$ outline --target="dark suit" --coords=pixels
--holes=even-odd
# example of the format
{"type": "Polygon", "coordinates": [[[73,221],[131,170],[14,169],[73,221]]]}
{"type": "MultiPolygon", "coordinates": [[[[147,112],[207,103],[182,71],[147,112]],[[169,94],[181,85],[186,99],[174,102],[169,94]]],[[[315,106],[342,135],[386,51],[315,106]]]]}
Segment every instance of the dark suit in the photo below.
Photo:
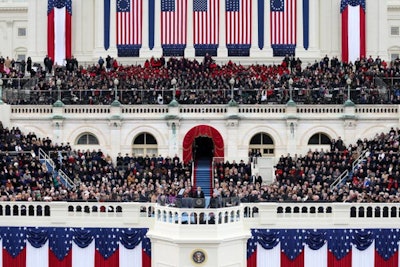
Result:
{"type": "Polygon", "coordinates": [[[195,198],[204,198],[205,196],[203,191],[195,191],[194,193],[193,191],[192,197],[195,198]]]}

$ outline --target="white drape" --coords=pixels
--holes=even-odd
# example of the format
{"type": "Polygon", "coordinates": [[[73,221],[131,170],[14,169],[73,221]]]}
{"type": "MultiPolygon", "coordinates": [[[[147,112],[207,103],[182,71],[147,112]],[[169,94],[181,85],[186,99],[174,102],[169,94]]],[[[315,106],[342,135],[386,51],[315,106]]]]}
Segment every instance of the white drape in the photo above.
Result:
{"type": "Polygon", "coordinates": [[[81,248],[78,246],[73,242],[72,243],[72,266],[75,267],[86,267],[95,266],[95,243],[93,240],[90,245],[85,248],[81,248]]]}
{"type": "Polygon", "coordinates": [[[56,57],[52,60],[59,65],[64,65],[64,63],[66,52],[66,7],[62,7],[64,8],[54,8],[54,29],[55,33],[54,34],[55,38],[54,43],[54,57],[56,57]]]}
{"type": "Polygon", "coordinates": [[[308,245],[304,245],[304,263],[305,267],[327,267],[327,262],[328,264],[327,257],[328,259],[327,248],[327,243],[318,250],[314,250],[310,249],[308,245]]]}
{"type": "Polygon", "coordinates": [[[42,247],[38,248],[33,247],[27,240],[26,245],[26,266],[29,267],[48,267],[49,265],[49,259],[48,255],[49,249],[49,242],[47,241],[42,247]]]}
{"type": "Polygon", "coordinates": [[[361,251],[357,249],[353,244],[352,247],[352,267],[374,267],[374,259],[375,251],[374,249],[375,245],[375,241],[365,250],[361,251]]]}
{"type": "Polygon", "coordinates": [[[354,7],[348,4],[348,42],[349,56],[348,60],[354,63],[354,61],[358,59],[360,56],[361,39],[360,34],[360,5],[354,7]]]}
{"type": "Polygon", "coordinates": [[[268,250],[264,249],[260,244],[257,244],[257,267],[274,267],[279,266],[281,265],[280,258],[281,252],[281,248],[280,243],[272,249],[268,250]]]}
{"type": "Polygon", "coordinates": [[[141,267],[142,265],[142,246],[141,244],[137,245],[134,249],[127,249],[122,245],[120,243],[119,248],[119,255],[120,267],[141,267]]]}

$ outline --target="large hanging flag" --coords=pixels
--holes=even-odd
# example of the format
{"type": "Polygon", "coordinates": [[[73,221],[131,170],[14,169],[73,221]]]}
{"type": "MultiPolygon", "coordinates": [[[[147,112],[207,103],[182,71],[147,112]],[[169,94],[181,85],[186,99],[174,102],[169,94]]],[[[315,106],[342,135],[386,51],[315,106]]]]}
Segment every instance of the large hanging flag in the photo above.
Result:
{"type": "Polygon", "coordinates": [[[264,45],[264,16],[264,0],[258,0],[258,45],[260,49],[263,49],[264,45]]]}
{"type": "Polygon", "coordinates": [[[309,46],[309,0],[303,0],[303,46],[305,50],[308,50],[309,46]]]}
{"type": "Polygon", "coordinates": [[[196,50],[196,53],[198,56],[200,51],[207,52],[211,52],[216,55],[216,50],[218,46],[219,42],[219,4],[220,0],[193,0],[193,34],[194,46],[196,50]]]}
{"type": "Polygon", "coordinates": [[[149,11],[148,16],[149,23],[148,27],[149,27],[148,31],[149,33],[149,47],[151,51],[154,47],[155,35],[155,0],[148,0],[148,7],[149,11]]]}
{"type": "Polygon", "coordinates": [[[142,44],[142,0],[118,0],[117,2],[116,29],[116,39],[118,54],[119,57],[124,57],[139,56],[139,51],[142,44]]]}
{"type": "Polygon", "coordinates": [[[251,44],[252,26],[252,0],[226,0],[226,42],[228,50],[228,55],[237,56],[248,56],[251,44]]]}
{"type": "Polygon", "coordinates": [[[48,0],[47,19],[48,28],[47,31],[47,42],[48,50],[47,55],[52,59],[55,64],[61,65],[65,65],[66,61],[65,60],[72,57],[72,0],[48,0]]]}
{"type": "Polygon", "coordinates": [[[2,227],[0,230],[0,244],[3,249],[0,255],[0,267],[16,266],[25,267],[61,267],[70,266],[79,267],[101,267],[105,266],[124,267],[151,267],[151,252],[149,239],[146,237],[147,229],[141,228],[83,228],[19,227],[2,227]]]}
{"type": "Polygon", "coordinates": [[[358,59],[366,57],[366,23],[365,19],[366,1],[364,0],[341,0],[341,5],[340,9],[342,20],[342,61],[347,62],[353,62],[358,59]]]}
{"type": "Polygon", "coordinates": [[[302,267],[339,267],[343,266],[350,267],[398,267],[399,259],[399,253],[400,229],[292,229],[252,229],[252,237],[248,240],[247,247],[247,267],[287,267],[291,266],[302,267]]]}
{"type": "Polygon", "coordinates": [[[274,56],[294,55],[296,46],[297,38],[297,0],[270,0],[270,38],[274,56]]]}
{"type": "Polygon", "coordinates": [[[187,38],[187,0],[161,0],[161,44],[164,50],[164,55],[179,56],[183,56],[183,51],[186,46],[187,38]]]}
{"type": "Polygon", "coordinates": [[[110,22],[111,4],[110,0],[104,0],[104,46],[105,50],[108,50],[110,45],[110,22]]]}

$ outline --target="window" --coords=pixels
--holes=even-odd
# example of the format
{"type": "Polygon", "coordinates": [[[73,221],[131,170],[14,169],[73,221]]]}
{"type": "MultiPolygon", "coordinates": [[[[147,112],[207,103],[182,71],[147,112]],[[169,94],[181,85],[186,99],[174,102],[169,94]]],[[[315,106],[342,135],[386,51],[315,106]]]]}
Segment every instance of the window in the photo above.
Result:
{"type": "Polygon", "coordinates": [[[391,61],[393,61],[397,59],[398,57],[399,59],[399,53],[391,53],[391,61]]]}
{"type": "Polygon", "coordinates": [[[26,55],[24,54],[18,54],[17,57],[17,61],[20,62],[23,60],[25,61],[26,57],[26,55]]]}
{"type": "Polygon", "coordinates": [[[263,133],[258,133],[252,137],[250,141],[249,148],[252,152],[254,154],[258,152],[256,151],[260,151],[262,157],[269,156],[274,156],[274,143],[272,139],[269,134],[263,133]]]}
{"type": "Polygon", "coordinates": [[[392,26],[391,29],[391,35],[394,36],[398,36],[399,34],[399,27],[397,26],[392,26]]]}
{"type": "Polygon", "coordinates": [[[78,138],[77,145],[98,145],[99,143],[97,137],[90,133],[84,133],[78,138]]]}
{"type": "Polygon", "coordinates": [[[132,151],[133,154],[138,155],[143,155],[141,156],[149,155],[158,154],[158,145],[156,140],[152,134],[148,133],[144,133],[137,135],[133,142],[132,151]]]}
{"type": "Polygon", "coordinates": [[[25,37],[26,35],[26,28],[18,28],[18,36],[21,37],[25,37]]]}
{"type": "Polygon", "coordinates": [[[330,145],[330,139],[326,134],[322,133],[316,133],[309,139],[308,144],[309,145],[330,145]]]}

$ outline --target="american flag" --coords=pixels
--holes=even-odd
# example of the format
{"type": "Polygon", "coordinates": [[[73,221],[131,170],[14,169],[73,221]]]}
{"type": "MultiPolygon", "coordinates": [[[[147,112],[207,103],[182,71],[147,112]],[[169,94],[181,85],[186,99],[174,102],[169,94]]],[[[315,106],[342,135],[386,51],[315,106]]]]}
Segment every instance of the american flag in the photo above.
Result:
{"type": "Polygon", "coordinates": [[[116,17],[117,31],[116,30],[117,35],[116,39],[117,45],[142,45],[142,0],[117,0],[117,13],[116,17]]]}
{"type": "Polygon", "coordinates": [[[398,255],[400,236],[400,229],[285,229],[252,229],[252,235],[247,244],[247,267],[267,267],[271,266],[280,267],[298,266],[299,267],[329,267],[340,266],[353,267],[358,266],[383,267],[399,267],[399,255],[398,255]]]}
{"type": "Polygon", "coordinates": [[[226,43],[229,45],[241,45],[245,44],[250,45],[251,43],[252,25],[251,21],[252,15],[252,0],[226,0],[226,43]]]}
{"type": "Polygon", "coordinates": [[[0,227],[0,245],[2,248],[2,253],[0,253],[0,267],[20,266],[23,267],[49,267],[76,266],[95,267],[108,266],[123,267],[127,266],[134,267],[151,267],[151,249],[150,240],[146,237],[147,229],[143,228],[66,228],[58,227],[54,228],[50,227],[0,227]]]}
{"type": "Polygon", "coordinates": [[[219,0],[193,0],[193,10],[194,28],[193,32],[194,38],[194,45],[199,45],[218,44],[219,42],[219,0]]]}
{"type": "Polygon", "coordinates": [[[342,45],[342,61],[347,62],[353,62],[360,58],[366,57],[366,33],[367,29],[366,18],[366,0],[341,0],[340,9],[342,21],[341,25],[342,45]]]}
{"type": "Polygon", "coordinates": [[[65,59],[70,59],[72,55],[72,0],[48,0],[47,11],[47,37],[48,55],[53,61],[59,65],[65,65],[65,59]]]}
{"type": "Polygon", "coordinates": [[[296,4],[297,0],[270,0],[271,9],[270,12],[270,22],[271,32],[270,30],[271,45],[292,45],[296,44],[296,32],[297,6],[296,4]]]}
{"type": "Polygon", "coordinates": [[[186,44],[187,38],[187,0],[161,0],[161,45],[179,45],[186,44]]]}

